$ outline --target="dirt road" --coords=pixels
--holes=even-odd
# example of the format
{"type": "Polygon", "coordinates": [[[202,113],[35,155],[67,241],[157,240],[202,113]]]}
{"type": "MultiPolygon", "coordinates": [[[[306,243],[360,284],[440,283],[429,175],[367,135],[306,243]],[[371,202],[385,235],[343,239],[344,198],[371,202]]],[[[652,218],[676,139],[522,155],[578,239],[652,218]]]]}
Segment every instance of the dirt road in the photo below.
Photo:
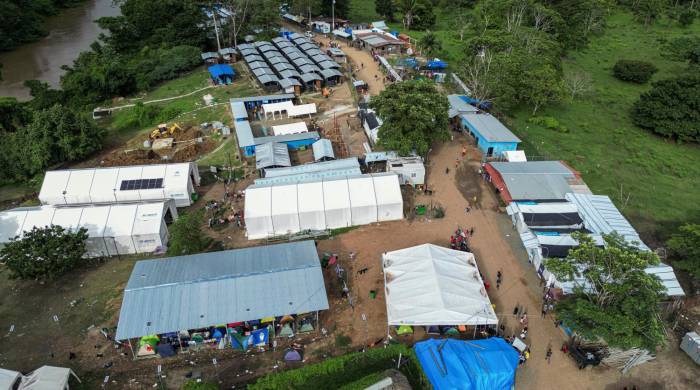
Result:
{"type": "MultiPolygon", "coordinates": [[[[348,59],[353,66],[355,78],[365,81],[369,87],[369,94],[373,96],[378,94],[384,89],[383,74],[380,69],[380,64],[374,60],[368,51],[359,49],[351,46],[346,43],[340,41],[336,41],[340,44],[340,49],[345,53],[348,59]]],[[[323,43],[324,47],[328,47],[331,40],[321,35],[318,35],[313,38],[315,41],[323,43]]]]}

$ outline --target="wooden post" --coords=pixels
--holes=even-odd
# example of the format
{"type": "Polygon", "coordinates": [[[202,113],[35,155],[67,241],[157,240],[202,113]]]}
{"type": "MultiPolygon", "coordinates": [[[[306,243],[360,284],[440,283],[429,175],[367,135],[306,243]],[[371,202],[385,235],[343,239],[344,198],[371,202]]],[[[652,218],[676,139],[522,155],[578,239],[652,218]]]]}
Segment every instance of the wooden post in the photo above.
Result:
{"type": "Polygon", "coordinates": [[[133,348],[130,337],[129,339],[126,340],[128,340],[130,351],[131,349],[133,359],[135,360],[136,356],[134,351],[133,348]]]}

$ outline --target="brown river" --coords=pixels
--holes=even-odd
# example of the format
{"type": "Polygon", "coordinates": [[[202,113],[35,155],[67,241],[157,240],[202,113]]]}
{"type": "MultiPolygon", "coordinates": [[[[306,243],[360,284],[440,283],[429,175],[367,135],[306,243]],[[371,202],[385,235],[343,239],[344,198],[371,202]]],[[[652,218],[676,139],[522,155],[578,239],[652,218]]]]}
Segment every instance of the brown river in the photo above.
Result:
{"type": "Polygon", "coordinates": [[[49,35],[36,42],[24,45],[12,51],[0,53],[0,61],[3,65],[2,74],[3,79],[0,83],[0,96],[14,96],[24,101],[30,97],[28,91],[23,85],[24,80],[37,79],[47,82],[52,86],[57,87],[63,73],[61,66],[70,65],[80,52],[87,50],[91,44],[96,40],[101,30],[94,21],[104,16],[114,16],[119,15],[119,8],[114,6],[111,0],[88,0],[73,8],[68,9],[50,18],[47,24],[49,35]]]}

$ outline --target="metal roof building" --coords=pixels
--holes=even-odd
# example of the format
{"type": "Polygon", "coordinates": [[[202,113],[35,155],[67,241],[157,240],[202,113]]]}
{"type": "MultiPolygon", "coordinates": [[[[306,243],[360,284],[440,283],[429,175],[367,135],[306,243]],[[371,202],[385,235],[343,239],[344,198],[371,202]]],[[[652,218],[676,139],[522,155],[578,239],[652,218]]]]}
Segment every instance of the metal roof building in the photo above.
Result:
{"type": "Polygon", "coordinates": [[[339,169],[354,168],[359,168],[359,161],[354,157],[323,162],[306,164],[285,168],[280,168],[267,170],[266,174],[266,178],[299,174],[305,173],[316,172],[339,169]]]}
{"type": "Polygon", "coordinates": [[[468,114],[462,114],[463,119],[472,125],[470,126],[488,141],[493,142],[520,142],[521,140],[516,136],[496,118],[489,114],[479,114],[472,113],[468,114]]]}
{"type": "Polygon", "coordinates": [[[312,145],[314,160],[316,162],[328,160],[334,160],[335,158],[333,150],[332,143],[329,139],[321,139],[317,141],[312,145]]]}
{"type": "Polygon", "coordinates": [[[452,94],[447,96],[448,101],[449,105],[449,109],[448,114],[449,118],[453,118],[460,114],[478,112],[477,108],[468,103],[463,99],[462,100],[462,95],[452,94]]]}
{"type": "Polygon", "coordinates": [[[318,255],[313,241],[297,242],[160,259],[140,261],[136,263],[124,293],[115,340],[120,340],[236,322],[255,320],[267,317],[302,313],[328,309],[328,302],[318,255]]]}
{"type": "MultiPolygon", "coordinates": [[[[300,141],[307,140],[314,140],[314,142],[320,138],[319,133],[315,131],[311,131],[307,132],[294,134],[287,134],[276,136],[270,136],[260,137],[254,138],[254,143],[257,145],[269,142],[280,142],[284,143],[300,141]]],[[[309,145],[313,143],[312,141],[309,145]]]]}
{"type": "Polygon", "coordinates": [[[278,167],[291,167],[291,162],[288,150],[287,145],[280,143],[268,142],[270,143],[261,144],[256,146],[256,169],[262,169],[278,167]]]}
{"type": "Polygon", "coordinates": [[[316,181],[327,180],[341,178],[347,178],[362,175],[360,168],[343,168],[319,171],[315,172],[308,172],[289,175],[255,179],[255,184],[258,185],[287,184],[291,184],[316,181]]]}
{"type": "Polygon", "coordinates": [[[560,161],[530,161],[526,162],[493,162],[485,164],[485,169],[490,178],[492,183],[499,191],[500,195],[507,204],[513,201],[542,201],[565,200],[565,194],[573,192],[590,193],[589,189],[582,180],[579,173],[575,171],[560,161]]]}

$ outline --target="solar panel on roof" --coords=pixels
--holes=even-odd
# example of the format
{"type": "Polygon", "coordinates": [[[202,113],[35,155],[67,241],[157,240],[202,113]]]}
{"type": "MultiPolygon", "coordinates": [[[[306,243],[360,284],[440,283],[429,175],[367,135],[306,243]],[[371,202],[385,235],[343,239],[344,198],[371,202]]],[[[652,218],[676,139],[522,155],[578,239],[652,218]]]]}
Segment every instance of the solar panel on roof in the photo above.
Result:
{"type": "Polygon", "coordinates": [[[120,185],[120,191],[138,190],[147,189],[154,189],[163,188],[163,178],[158,178],[156,179],[145,179],[127,180],[123,180],[120,185]]]}

